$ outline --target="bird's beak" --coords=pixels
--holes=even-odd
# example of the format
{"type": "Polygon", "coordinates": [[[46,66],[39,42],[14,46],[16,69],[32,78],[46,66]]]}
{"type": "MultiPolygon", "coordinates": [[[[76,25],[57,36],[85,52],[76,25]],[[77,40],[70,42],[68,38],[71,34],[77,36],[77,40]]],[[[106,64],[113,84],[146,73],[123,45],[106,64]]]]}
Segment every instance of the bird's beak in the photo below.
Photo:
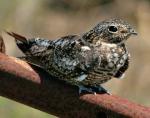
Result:
{"type": "Polygon", "coordinates": [[[132,35],[138,35],[138,33],[133,29],[131,29],[130,32],[132,35]]]}

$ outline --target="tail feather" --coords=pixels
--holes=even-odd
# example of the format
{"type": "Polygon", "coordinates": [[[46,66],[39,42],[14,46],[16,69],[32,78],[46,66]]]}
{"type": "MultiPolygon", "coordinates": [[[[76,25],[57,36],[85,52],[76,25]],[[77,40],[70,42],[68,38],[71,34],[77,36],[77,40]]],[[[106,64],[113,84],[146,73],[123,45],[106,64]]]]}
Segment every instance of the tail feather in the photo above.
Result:
{"type": "Polygon", "coordinates": [[[44,68],[44,67],[41,63],[41,61],[42,55],[41,55],[44,48],[45,49],[44,45],[43,48],[43,50],[39,45],[37,45],[35,40],[34,38],[30,39],[28,39],[25,37],[13,32],[6,32],[7,34],[15,38],[16,42],[16,43],[19,48],[26,56],[24,57],[20,57],[20,59],[21,59],[28,62],[29,64],[40,67],[40,68],[44,68]],[[34,49],[34,45],[39,46],[39,49],[35,48],[37,49],[34,49]],[[32,47],[33,45],[33,49],[32,51],[32,47]]]}
{"type": "Polygon", "coordinates": [[[29,42],[26,37],[25,37],[13,32],[9,32],[5,31],[7,34],[15,38],[17,46],[20,48],[18,49],[21,49],[23,53],[25,53],[30,49],[31,45],[30,46],[29,42]]]}
{"type": "Polygon", "coordinates": [[[7,34],[15,38],[15,39],[20,41],[24,43],[27,43],[27,38],[25,38],[25,37],[13,32],[8,32],[6,31],[7,34]]]}

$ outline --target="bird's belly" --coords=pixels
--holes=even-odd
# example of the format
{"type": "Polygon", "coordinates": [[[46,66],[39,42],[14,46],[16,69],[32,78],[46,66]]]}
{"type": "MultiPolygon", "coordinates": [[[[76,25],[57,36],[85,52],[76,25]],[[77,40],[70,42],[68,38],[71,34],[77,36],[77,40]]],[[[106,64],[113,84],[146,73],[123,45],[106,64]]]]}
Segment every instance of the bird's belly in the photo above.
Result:
{"type": "Polygon", "coordinates": [[[124,65],[126,56],[124,55],[120,55],[123,57],[118,58],[106,59],[106,58],[101,60],[101,64],[93,69],[93,71],[89,72],[89,73],[86,79],[81,82],[82,83],[85,85],[97,85],[102,84],[110,80],[120,68],[124,65]]]}
{"type": "Polygon", "coordinates": [[[87,83],[91,85],[97,85],[102,84],[106,82],[112,78],[111,74],[106,72],[102,72],[100,73],[96,72],[93,72],[89,73],[89,74],[86,80],[85,79],[85,83],[87,83]]]}

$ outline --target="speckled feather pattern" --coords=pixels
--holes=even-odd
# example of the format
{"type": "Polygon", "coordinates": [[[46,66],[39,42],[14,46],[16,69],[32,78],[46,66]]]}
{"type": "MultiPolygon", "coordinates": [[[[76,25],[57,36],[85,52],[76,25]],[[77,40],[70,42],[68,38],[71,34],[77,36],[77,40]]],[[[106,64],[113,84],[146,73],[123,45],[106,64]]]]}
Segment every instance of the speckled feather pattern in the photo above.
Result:
{"type": "Polygon", "coordinates": [[[22,39],[19,39],[19,35],[14,33],[8,33],[12,36],[15,37],[18,47],[26,54],[27,58],[26,58],[29,62],[39,66],[43,68],[52,75],[57,77],[69,83],[76,85],[83,85],[96,86],[106,82],[114,77],[118,78],[122,76],[127,69],[129,64],[129,53],[126,47],[125,42],[131,34],[134,34],[134,29],[127,23],[121,20],[117,19],[112,19],[101,22],[89,31],[81,35],[71,35],[60,38],[56,40],[49,40],[40,38],[26,39],[25,37],[23,42],[22,39]]]}

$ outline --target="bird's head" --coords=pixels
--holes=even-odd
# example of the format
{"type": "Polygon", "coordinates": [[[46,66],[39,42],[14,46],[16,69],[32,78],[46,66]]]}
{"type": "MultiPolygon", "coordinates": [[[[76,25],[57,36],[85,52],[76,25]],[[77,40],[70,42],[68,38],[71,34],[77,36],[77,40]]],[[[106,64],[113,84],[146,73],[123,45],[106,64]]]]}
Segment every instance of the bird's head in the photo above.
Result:
{"type": "Polygon", "coordinates": [[[120,19],[109,19],[111,20],[106,20],[101,22],[95,26],[92,30],[87,33],[87,37],[88,35],[90,39],[91,37],[91,42],[95,43],[100,40],[101,40],[108,43],[112,43],[119,44],[124,43],[124,41],[125,41],[132,35],[137,35],[137,33],[133,28],[131,25],[124,21],[120,19]],[[92,39],[93,37],[93,41],[92,39]]]}

